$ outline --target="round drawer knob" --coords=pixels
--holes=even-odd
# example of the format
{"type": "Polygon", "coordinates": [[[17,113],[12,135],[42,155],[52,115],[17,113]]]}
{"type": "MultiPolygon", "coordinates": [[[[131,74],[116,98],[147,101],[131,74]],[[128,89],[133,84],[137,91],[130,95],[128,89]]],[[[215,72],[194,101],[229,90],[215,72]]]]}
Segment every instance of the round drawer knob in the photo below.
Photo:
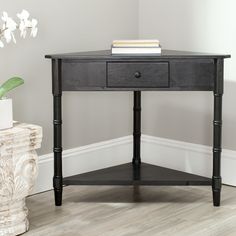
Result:
{"type": "Polygon", "coordinates": [[[135,77],[136,78],[140,78],[141,77],[141,73],[137,71],[137,73],[136,71],[134,75],[135,77]]]}

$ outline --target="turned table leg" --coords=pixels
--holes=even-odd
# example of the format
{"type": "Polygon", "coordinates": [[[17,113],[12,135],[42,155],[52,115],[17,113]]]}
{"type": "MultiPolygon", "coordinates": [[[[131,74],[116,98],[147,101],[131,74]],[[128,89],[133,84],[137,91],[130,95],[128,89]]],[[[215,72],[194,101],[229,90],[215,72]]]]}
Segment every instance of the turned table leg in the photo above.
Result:
{"type": "Polygon", "coordinates": [[[54,172],[53,183],[55,198],[55,205],[57,206],[61,206],[62,202],[62,192],[63,188],[62,184],[63,180],[62,173],[62,128],[61,109],[61,96],[54,96],[54,146],[54,150],[53,148],[54,154],[54,172]]]}
{"type": "Polygon", "coordinates": [[[214,97],[214,120],[213,125],[214,123],[214,128],[213,155],[213,173],[212,182],[213,198],[214,206],[219,206],[220,204],[221,182],[222,182],[221,177],[221,146],[222,126],[222,94],[215,94],[214,97]]]}
{"type": "Polygon", "coordinates": [[[214,206],[220,206],[221,184],[222,186],[221,171],[221,154],[222,150],[221,146],[222,132],[222,107],[223,85],[223,61],[222,59],[218,59],[217,61],[216,59],[216,75],[215,79],[214,98],[214,107],[213,136],[213,171],[212,182],[213,202],[214,206]]]}
{"type": "Polygon", "coordinates": [[[52,61],[53,89],[53,114],[54,136],[54,145],[53,149],[54,155],[54,170],[53,183],[55,199],[55,205],[57,206],[61,206],[62,202],[63,179],[62,172],[62,109],[61,100],[62,96],[61,81],[61,60],[56,59],[52,61]]]}
{"type": "Polygon", "coordinates": [[[134,98],[133,117],[133,159],[132,161],[133,165],[138,166],[141,164],[140,150],[141,134],[141,91],[134,91],[134,98]]]}

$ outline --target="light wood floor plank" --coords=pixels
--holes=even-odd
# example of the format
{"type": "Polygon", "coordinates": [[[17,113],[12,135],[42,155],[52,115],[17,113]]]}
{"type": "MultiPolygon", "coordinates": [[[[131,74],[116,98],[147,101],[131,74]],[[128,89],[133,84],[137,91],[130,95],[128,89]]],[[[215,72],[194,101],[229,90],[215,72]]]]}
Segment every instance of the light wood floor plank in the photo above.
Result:
{"type": "Polygon", "coordinates": [[[212,195],[210,186],[194,187],[148,187],[112,186],[72,186],[64,188],[62,207],[54,207],[53,191],[32,196],[27,199],[27,204],[29,208],[30,231],[24,235],[29,236],[115,236],[201,236],[236,236],[236,188],[227,186],[223,186],[222,195],[222,206],[218,208],[213,207],[212,202],[212,195]]]}

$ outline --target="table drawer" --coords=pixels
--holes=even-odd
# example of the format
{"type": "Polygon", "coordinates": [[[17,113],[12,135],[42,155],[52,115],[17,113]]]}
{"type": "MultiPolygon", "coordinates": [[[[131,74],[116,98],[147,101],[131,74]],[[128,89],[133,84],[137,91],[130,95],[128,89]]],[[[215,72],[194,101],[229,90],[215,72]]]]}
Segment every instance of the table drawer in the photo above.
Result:
{"type": "Polygon", "coordinates": [[[169,87],[169,63],[167,62],[111,62],[107,62],[107,86],[110,87],[169,87]]]}

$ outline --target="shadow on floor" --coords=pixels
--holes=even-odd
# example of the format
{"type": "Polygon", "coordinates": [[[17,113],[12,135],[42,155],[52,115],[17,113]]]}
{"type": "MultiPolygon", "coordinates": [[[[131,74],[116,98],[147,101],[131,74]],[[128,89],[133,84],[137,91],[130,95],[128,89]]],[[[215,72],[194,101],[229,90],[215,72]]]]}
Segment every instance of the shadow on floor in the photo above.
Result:
{"type": "Polygon", "coordinates": [[[183,203],[204,202],[209,202],[212,200],[209,194],[211,191],[210,187],[203,187],[203,191],[193,187],[176,187],[170,186],[166,187],[146,186],[97,186],[83,187],[79,186],[78,192],[74,186],[73,194],[67,194],[66,189],[71,187],[64,188],[65,192],[63,199],[63,203],[74,202],[78,202],[113,203],[134,203],[138,202],[153,203],[164,202],[183,203]]]}

